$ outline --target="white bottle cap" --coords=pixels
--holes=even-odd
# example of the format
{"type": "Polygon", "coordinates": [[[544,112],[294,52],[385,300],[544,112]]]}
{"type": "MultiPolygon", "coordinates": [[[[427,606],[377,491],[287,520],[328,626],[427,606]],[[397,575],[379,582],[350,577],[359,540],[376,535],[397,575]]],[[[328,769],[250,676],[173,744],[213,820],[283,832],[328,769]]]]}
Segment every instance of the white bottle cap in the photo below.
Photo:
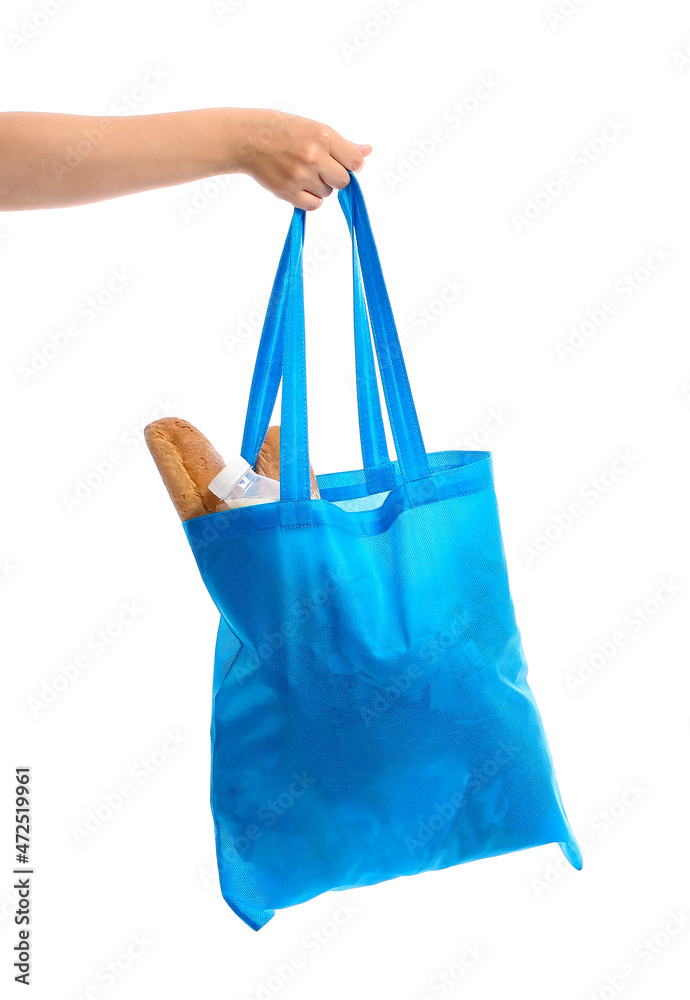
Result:
{"type": "Polygon", "coordinates": [[[217,497],[222,500],[230,492],[232,488],[251,468],[250,464],[240,455],[234,459],[213,479],[209,485],[209,490],[217,497]]]}

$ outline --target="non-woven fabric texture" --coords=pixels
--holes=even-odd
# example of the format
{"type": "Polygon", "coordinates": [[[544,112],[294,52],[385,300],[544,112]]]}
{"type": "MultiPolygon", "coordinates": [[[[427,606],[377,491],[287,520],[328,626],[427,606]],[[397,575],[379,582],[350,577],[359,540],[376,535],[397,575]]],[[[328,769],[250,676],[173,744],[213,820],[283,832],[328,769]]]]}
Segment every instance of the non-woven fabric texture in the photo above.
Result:
{"type": "Polygon", "coordinates": [[[276,912],[329,890],[350,888],[555,842],[575,868],[581,868],[581,854],[564,811],[542,722],[531,690],[510,592],[494,487],[491,454],[480,450],[426,453],[360,184],[353,177],[339,196],[353,242],[355,357],[363,469],[317,476],[321,499],[310,497],[302,268],[305,212],[295,210],[275,280],[257,356],[241,452],[253,466],[268,426],[281,380],[280,501],[217,512],[184,522],[184,529],[207,588],[220,613],[213,687],[211,796],[221,888],[225,900],[250,927],[260,929],[276,912]],[[395,461],[388,457],[372,338],[396,451],[395,461]]]}

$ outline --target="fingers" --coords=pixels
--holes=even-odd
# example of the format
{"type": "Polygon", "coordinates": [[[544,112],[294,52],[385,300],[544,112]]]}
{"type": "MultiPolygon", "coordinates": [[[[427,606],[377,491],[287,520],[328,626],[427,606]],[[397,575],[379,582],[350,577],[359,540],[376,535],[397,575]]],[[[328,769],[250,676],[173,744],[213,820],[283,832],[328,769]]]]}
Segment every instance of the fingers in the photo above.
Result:
{"type": "MultiPolygon", "coordinates": [[[[333,189],[340,190],[344,189],[349,183],[350,178],[348,170],[356,172],[362,168],[357,165],[358,160],[354,159],[354,166],[348,168],[341,163],[332,151],[329,160],[322,169],[320,175],[321,179],[333,189]]],[[[372,150],[371,145],[363,145],[357,146],[347,143],[355,152],[359,151],[361,154],[361,166],[364,162],[364,157],[370,154],[372,150]]]]}
{"type": "Polygon", "coordinates": [[[364,157],[370,154],[372,150],[371,145],[361,145],[349,143],[340,136],[336,136],[332,147],[329,161],[321,171],[321,178],[334,189],[341,190],[349,185],[350,177],[348,171],[357,172],[362,169],[364,162],[364,157]]]}
{"type": "Polygon", "coordinates": [[[316,172],[314,176],[305,177],[303,184],[303,190],[323,199],[331,194],[333,190],[333,186],[325,180],[323,170],[316,172]]]}
{"type": "Polygon", "coordinates": [[[289,199],[293,205],[297,208],[303,209],[307,211],[312,211],[319,208],[323,203],[323,198],[306,191],[302,191],[294,198],[289,199]]]}
{"type": "Polygon", "coordinates": [[[333,189],[340,190],[344,188],[349,184],[350,178],[348,172],[337,160],[330,156],[321,168],[320,175],[321,180],[326,184],[330,186],[331,192],[333,189]]]}
{"type": "Polygon", "coordinates": [[[369,144],[362,144],[352,143],[363,155],[365,157],[371,154],[373,147],[369,144]]]}
{"type": "Polygon", "coordinates": [[[358,146],[348,141],[336,133],[334,133],[330,150],[331,156],[347,170],[355,172],[361,170],[364,164],[364,156],[369,154],[362,151],[364,150],[372,151],[370,146],[358,146]]]}

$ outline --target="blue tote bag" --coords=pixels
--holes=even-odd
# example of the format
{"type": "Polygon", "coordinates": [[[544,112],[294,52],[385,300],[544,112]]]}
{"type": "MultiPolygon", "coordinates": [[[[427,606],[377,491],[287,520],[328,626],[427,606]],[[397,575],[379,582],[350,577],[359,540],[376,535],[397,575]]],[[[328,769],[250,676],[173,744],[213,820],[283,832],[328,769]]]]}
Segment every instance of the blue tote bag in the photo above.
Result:
{"type": "Polygon", "coordinates": [[[359,183],[354,177],[338,197],[352,235],[356,380],[363,469],[317,476],[321,499],[310,498],[302,264],[305,212],[294,212],[269,303],[253,376],[241,454],[254,466],[281,386],[280,501],[216,512],[183,523],[203,579],[221,615],[213,683],[211,796],[221,888],[226,902],[250,927],[259,930],[276,912],[329,890],[355,887],[555,842],[575,868],[581,868],[581,855],[564,811],[541,719],[526,678],[527,671],[509,589],[489,452],[425,450],[378,257],[359,183]],[[372,338],[397,456],[389,458],[378,390],[372,338]]]}

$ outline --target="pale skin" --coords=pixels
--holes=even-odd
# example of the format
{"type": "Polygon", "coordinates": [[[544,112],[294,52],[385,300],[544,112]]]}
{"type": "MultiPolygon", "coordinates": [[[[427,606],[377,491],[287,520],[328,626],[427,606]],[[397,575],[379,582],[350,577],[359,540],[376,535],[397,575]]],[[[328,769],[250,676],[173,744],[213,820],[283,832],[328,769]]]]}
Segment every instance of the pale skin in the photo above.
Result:
{"type": "Polygon", "coordinates": [[[0,112],[0,212],[66,207],[86,204],[150,190],[187,183],[222,174],[247,174],[280,199],[308,211],[318,208],[332,192],[348,186],[348,170],[359,172],[373,147],[350,142],[327,125],[298,116],[266,109],[216,108],[131,117],[102,117],[30,112],[0,112]]]}

